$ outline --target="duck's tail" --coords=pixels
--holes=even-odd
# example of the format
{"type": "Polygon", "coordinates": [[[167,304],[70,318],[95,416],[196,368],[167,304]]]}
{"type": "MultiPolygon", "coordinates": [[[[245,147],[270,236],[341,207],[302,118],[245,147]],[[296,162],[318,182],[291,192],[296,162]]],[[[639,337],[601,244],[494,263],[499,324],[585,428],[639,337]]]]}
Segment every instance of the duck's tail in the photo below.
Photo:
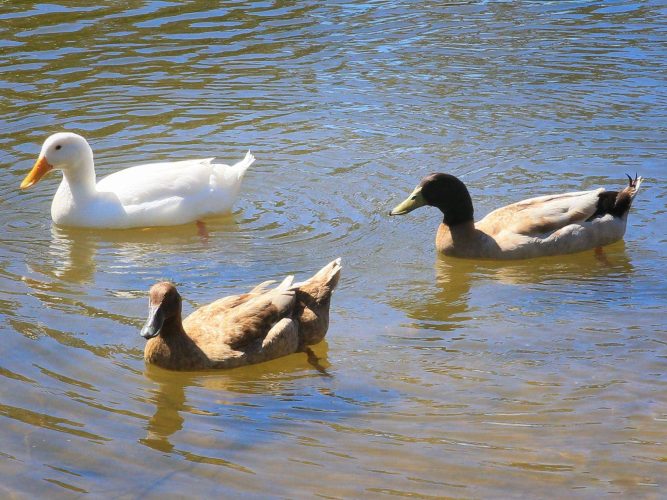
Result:
{"type": "Polygon", "coordinates": [[[596,210],[594,214],[588,219],[589,221],[607,214],[610,214],[617,218],[626,219],[634,199],[644,178],[635,175],[634,180],[630,175],[626,174],[629,180],[628,186],[619,191],[603,191],[599,193],[596,210]]]}
{"type": "Polygon", "coordinates": [[[636,174],[634,180],[629,174],[625,174],[627,175],[629,181],[629,185],[620,192],[624,192],[627,191],[630,196],[631,200],[632,201],[636,195],[643,180],[643,177],[639,176],[636,174]]]}
{"type": "Polygon", "coordinates": [[[231,170],[238,180],[242,179],[245,173],[252,163],[254,163],[255,159],[254,155],[249,151],[245,155],[244,159],[230,167],[231,170]]]}
{"type": "Polygon", "coordinates": [[[293,283],[294,277],[293,275],[289,275],[284,278],[284,279],[276,288],[276,290],[292,290],[293,288],[293,283]]]}
{"type": "Polygon", "coordinates": [[[310,278],[308,280],[292,284],[291,289],[304,288],[313,288],[313,287],[325,289],[329,294],[337,286],[342,268],[341,262],[341,258],[339,257],[326,265],[310,278]]]}
{"type": "Polygon", "coordinates": [[[643,180],[644,179],[636,174],[634,180],[630,175],[626,174],[629,181],[628,186],[617,193],[613,209],[609,212],[620,218],[626,218],[633,201],[639,190],[639,188],[643,180]]]}
{"type": "Polygon", "coordinates": [[[329,310],[332,293],[338,283],[342,267],[340,257],[328,264],[306,281],[292,285],[291,289],[296,291],[296,301],[295,316],[299,324],[299,335],[301,349],[305,346],[317,343],[325,337],[329,323],[329,310]]]}

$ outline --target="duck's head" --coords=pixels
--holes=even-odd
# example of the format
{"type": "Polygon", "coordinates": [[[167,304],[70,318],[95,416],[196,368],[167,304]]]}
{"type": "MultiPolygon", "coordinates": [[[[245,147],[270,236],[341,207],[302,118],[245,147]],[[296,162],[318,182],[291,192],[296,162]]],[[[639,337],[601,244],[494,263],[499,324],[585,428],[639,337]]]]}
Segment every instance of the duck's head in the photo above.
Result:
{"type": "Polygon", "coordinates": [[[67,173],[83,168],[92,161],[92,150],[85,138],[77,134],[68,132],[64,132],[54,134],[48,137],[43,145],[39,156],[33,168],[20,185],[20,189],[25,189],[30,187],[37,183],[41,178],[53,169],[61,170],[67,173]]]}
{"type": "Polygon", "coordinates": [[[444,213],[444,223],[450,226],[465,222],[472,221],[474,212],[471,198],[465,184],[455,176],[443,173],[433,173],[423,178],[419,184],[406,199],[392,210],[389,215],[403,215],[425,205],[437,207],[444,213]]]}
{"type": "Polygon", "coordinates": [[[140,333],[144,338],[149,339],[155,337],[160,334],[165,323],[174,318],[180,318],[182,302],[180,295],[173,283],[164,281],[156,284],[151,287],[149,294],[149,311],[148,318],[140,333]]]}

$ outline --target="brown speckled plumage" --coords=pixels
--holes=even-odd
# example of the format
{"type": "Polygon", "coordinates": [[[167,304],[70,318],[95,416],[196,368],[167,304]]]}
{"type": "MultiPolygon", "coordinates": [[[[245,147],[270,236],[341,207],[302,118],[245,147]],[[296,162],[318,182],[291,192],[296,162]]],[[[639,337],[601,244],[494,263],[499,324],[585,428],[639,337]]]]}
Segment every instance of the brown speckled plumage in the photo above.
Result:
{"type": "Polygon", "coordinates": [[[341,268],[339,258],[323,268],[309,280],[294,285],[290,276],[274,289],[268,289],[271,282],[262,283],[248,293],[222,298],[198,309],[181,321],[181,299],[173,284],[166,282],[158,283],[151,288],[150,297],[151,310],[142,334],[149,339],[145,347],[144,354],[146,362],[174,370],[192,370],[218,368],[230,368],[265,361],[296,352],[323,339],[328,329],[330,298],[338,282],[341,268]]]}

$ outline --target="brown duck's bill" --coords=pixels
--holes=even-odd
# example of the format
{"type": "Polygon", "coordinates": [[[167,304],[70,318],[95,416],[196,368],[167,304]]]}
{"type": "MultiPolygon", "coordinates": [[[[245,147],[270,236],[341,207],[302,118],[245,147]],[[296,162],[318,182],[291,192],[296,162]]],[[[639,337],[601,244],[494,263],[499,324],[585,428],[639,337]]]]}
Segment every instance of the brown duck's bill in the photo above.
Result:
{"type": "Polygon", "coordinates": [[[20,189],[26,189],[32,186],[38,182],[43,176],[53,169],[52,165],[48,163],[44,156],[40,156],[36,162],[32,169],[22,182],[20,185],[20,189]]]}
{"type": "Polygon", "coordinates": [[[151,305],[149,308],[149,314],[146,322],[140,333],[145,339],[149,339],[158,335],[164,323],[165,318],[161,307],[162,303],[156,306],[151,305]]]}
{"type": "Polygon", "coordinates": [[[410,212],[422,206],[426,205],[426,201],[423,196],[421,192],[422,188],[419,185],[410,195],[408,198],[398,205],[391,211],[389,215],[393,216],[398,215],[402,215],[410,212]]]}

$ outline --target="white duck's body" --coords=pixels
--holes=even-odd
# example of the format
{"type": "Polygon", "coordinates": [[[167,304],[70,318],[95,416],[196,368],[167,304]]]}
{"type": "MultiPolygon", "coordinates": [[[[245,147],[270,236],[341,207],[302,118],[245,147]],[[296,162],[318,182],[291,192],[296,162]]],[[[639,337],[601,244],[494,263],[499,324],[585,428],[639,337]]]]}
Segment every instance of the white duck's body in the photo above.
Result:
{"type": "Polygon", "coordinates": [[[177,225],[193,221],[204,216],[229,212],[238,194],[244,174],[255,159],[249,151],[242,161],[232,166],[213,163],[213,158],[149,164],[131,167],[114,173],[96,182],[92,150],[83,137],[70,133],[59,133],[51,136],[45,141],[39,160],[20,187],[27,188],[34,184],[46,173],[52,169],[63,170],[63,179],[54,197],[51,208],[52,219],[57,225],[118,229],[136,227],[177,225]]]}

